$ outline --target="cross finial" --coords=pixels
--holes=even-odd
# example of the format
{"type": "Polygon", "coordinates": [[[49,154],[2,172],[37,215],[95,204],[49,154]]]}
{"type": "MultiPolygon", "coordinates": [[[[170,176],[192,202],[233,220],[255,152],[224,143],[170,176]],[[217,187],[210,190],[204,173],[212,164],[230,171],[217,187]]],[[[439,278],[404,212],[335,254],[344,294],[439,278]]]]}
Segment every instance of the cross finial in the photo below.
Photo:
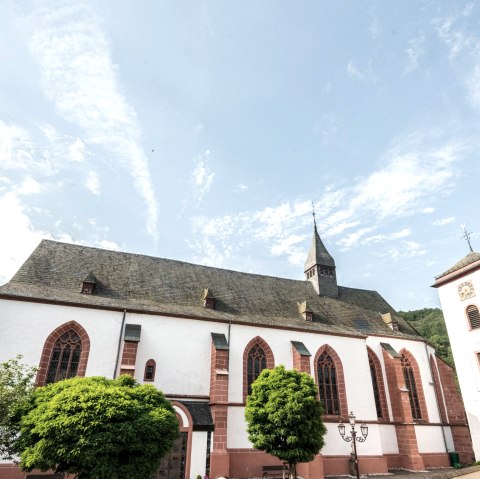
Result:
{"type": "Polygon", "coordinates": [[[314,222],[314,226],[316,230],[316,224],[315,209],[314,203],[312,200],[312,213],[314,222]]]}
{"type": "Polygon", "coordinates": [[[466,240],[468,244],[470,251],[470,252],[474,252],[473,251],[470,240],[471,234],[471,232],[467,232],[465,224],[462,225],[464,232],[462,238],[466,240]]]}

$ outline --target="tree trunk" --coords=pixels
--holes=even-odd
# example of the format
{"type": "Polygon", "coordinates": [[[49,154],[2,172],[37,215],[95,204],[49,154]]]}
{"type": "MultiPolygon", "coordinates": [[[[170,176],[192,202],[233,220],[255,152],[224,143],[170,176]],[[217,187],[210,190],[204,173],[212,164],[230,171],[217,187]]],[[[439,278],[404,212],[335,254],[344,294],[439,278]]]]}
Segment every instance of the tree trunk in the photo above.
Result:
{"type": "Polygon", "coordinates": [[[289,463],[289,479],[295,479],[297,478],[296,469],[296,463],[289,463]]]}

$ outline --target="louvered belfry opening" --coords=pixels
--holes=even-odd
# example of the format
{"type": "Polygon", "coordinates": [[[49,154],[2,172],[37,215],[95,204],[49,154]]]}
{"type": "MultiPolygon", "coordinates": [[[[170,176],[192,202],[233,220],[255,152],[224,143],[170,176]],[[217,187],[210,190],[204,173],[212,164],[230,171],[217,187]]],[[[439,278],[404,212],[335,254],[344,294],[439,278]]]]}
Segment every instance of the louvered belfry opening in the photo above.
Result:
{"type": "Polygon", "coordinates": [[[318,383],[320,399],[324,408],[324,413],[327,415],[339,415],[340,411],[338,391],[337,377],[335,364],[332,358],[327,352],[323,352],[319,357],[317,365],[318,383]]]}
{"type": "Polygon", "coordinates": [[[58,381],[76,376],[79,364],[82,348],[82,344],[79,336],[74,330],[70,330],[59,337],[54,346],[48,369],[46,380],[46,384],[53,383],[58,381]]]}
{"type": "Polygon", "coordinates": [[[476,329],[480,328],[480,316],[479,309],[474,305],[469,305],[466,309],[467,314],[469,321],[471,330],[472,329],[476,329]]]}
{"type": "Polygon", "coordinates": [[[251,393],[251,388],[252,384],[257,378],[260,374],[267,366],[267,361],[265,352],[259,344],[253,346],[250,350],[248,354],[247,365],[247,387],[248,395],[252,394],[251,393]]]}
{"type": "Polygon", "coordinates": [[[420,405],[414,374],[414,370],[409,358],[402,354],[401,362],[406,386],[408,390],[409,398],[412,414],[414,420],[421,420],[421,415],[420,405]]]}

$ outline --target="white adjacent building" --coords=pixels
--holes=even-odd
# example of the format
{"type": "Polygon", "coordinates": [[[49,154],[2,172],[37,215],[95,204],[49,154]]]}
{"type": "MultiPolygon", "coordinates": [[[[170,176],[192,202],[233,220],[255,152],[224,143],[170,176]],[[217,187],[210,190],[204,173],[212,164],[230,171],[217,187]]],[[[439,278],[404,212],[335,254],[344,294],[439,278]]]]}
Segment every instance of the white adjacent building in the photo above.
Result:
{"type": "Polygon", "coordinates": [[[474,453],[477,460],[480,460],[480,312],[480,254],[471,250],[464,258],[442,274],[436,277],[434,286],[438,291],[449,337],[470,430],[474,453]]]}
{"type": "MultiPolygon", "coordinates": [[[[182,435],[156,476],[163,479],[195,479],[197,475],[234,478],[261,477],[263,466],[279,464],[277,459],[252,449],[245,430],[244,408],[250,385],[262,369],[281,364],[313,375],[325,410],[324,420],[328,429],[325,447],[312,462],[298,466],[298,474],[307,479],[349,473],[350,445],[342,440],[336,427],[341,419],[348,421],[349,410],[368,426],[368,440],[358,445],[361,473],[384,473],[395,467],[418,470],[449,465],[449,451],[458,451],[462,462],[472,461],[468,430],[460,399],[456,393],[452,370],[436,356],[432,347],[409,326],[377,292],[337,285],[335,261],[324,246],[315,227],[312,242],[304,268],[305,280],[295,280],[238,272],[152,257],[104,250],[43,240],[8,284],[0,287],[0,362],[22,353],[26,362],[39,367],[37,382],[39,386],[67,377],[98,375],[114,377],[125,372],[162,390],[175,406],[182,435]]],[[[0,465],[0,479],[19,479],[25,477],[13,464],[4,463],[0,465]]]]}

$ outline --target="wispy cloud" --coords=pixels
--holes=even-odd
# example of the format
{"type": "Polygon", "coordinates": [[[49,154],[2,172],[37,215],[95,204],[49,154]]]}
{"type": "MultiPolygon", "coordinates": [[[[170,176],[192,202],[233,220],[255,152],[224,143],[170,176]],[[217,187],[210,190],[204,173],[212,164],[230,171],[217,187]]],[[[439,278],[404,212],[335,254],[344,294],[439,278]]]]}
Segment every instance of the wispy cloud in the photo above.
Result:
{"type": "Polygon", "coordinates": [[[198,156],[195,160],[195,165],[192,176],[192,179],[194,187],[194,193],[196,201],[196,204],[198,204],[202,201],[204,197],[209,191],[213,183],[215,173],[210,170],[209,163],[210,151],[206,150],[203,154],[198,156]]]}
{"type": "Polygon", "coordinates": [[[456,75],[462,83],[466,90],[468,99],[473,107],[480,108],[480,37],[473,18],[469,18],[475,5],[469,3],[461,9],[457,8],[455,12],[448,15],[439,16],[433,19],[432,23],[439,37],[444,43],[448,49],[450,61],[456,73],[456,75]]]}
{"type": "Polygon", "coordinates": [[[426,255],[428,251],[424,248],[422,246],[420,243],[412,241],[405,241],[398,247],[393,247],[388,249],[384,255],[390,260],[394,262],[404,259],[409,259],[418,256],[422,256],[426,255]]]}
{"type": "Polygon", "coordinates": [[[378,82],[378,78],[374,74],[372,66],[372,61],[370,60],[366,69],[361,69],[358,67],[351,60],[347,65],[347,72],[350,78],[359,80],[363,82],[369,82],[374,83],[378,82]]]}
{"type": "Polygon", "coordinates": [[[98,175],[95,171],[92,170],[88,172],[87,177],[85,181],[85,185],[88,190],[93,194],[96,195],[100,195],[101,190],[100,189],[100,179],[98,175]]]}
{"type": "Polygon", "coordinates": [[[412,72],[418,68],[419,60],[424,53],[424,48],[425,36],[423,34],[419,36],[408,41],[408,46],[405,51],[407,56],[407,60],[404,69],[404,74],[406,75],[412,72]]]}
{"type": "Polygon", "coordinates": [[[435,226],[443,226],[452,223],[457,218],[453,217],[446,217],[448,218],[444,218],[433,221],[431,224],[435,226]]]}
{"type": "Polygon", "coordinates": [[[17,194],[24,195],[28,196],[28,195],[40,193],[41,189],[41,185],[33,178],[29,176],[22,181],[22,182],[16,190],[17,194]]]}
{"type": "MultiPolygon", "coordinates": [[[[38,5],[24,23],[29,35],[29,50],[39,64],[44,93],[53,103],[58,114],[67,121],[80,127],[83,132],[85,142],[97,145],[109,152],[122,165],[128,169],[134,180],[135,188],[146,204],[146,229],[150,235],[157,238],[157,204],[148,166],[148,160],[141,144],[141,130],[136,113],[123,92],[117,69],[112,60],[110,45],[105,35],[101,22],[90,3],[86,2],[76,3],[59,1],[53,9],[51,2],[48,9],[38,5]]],[[[77,141],[72,146],[73,159],[83,161],[83,145],[77,141]]]]}
{"type": "MultiPolygon", "coordinates": [[[[317,223],[324,238],[330,238],[344,249],[366,244],[404,241],[401,248],[392,247],[389,254],[393,258],[422,255],[425,250],[413,241],[405,241],[405,237],[413,235],[410,227],[404,227],[396,231],[384,232],[391,221],[435,211],[433,207],[424,208],[425,198],[432,202],[433,198],[449,194],[455,182],[457,164],[463,157],[465,146],[459,141],[445,141],[440,134],[436,135],[430,132],[414,134],[396,141],[382,157],[382,166],[362,178],[357,178],[355,183],[346,187],[327,186],[316,202],[320,207],[317,212],[317,223]]],[[[195,252],[195,260],[214,265],[219,258],[224,262],[248,246],[256,245],[266,249],[273,255],[285,255],[294,265],[303,262],[305,253],[305,239],[311,235],[311,202],[298,199],[260,210],[213,218],[203,216],[194,218],[195,239],[190,245],[195,252]]]]}
{"type": "Polygon", "coordinates": [[[9,192],[0,197],[0,224],[4,225],[8,225],[8,234],[4,234],[0,235],[0,285],[9,279],[37,245],[40,240],[48,236],[45,232],[35,230],[28,217],[25,213],[18,195],[13,192],[9,192]]]}

